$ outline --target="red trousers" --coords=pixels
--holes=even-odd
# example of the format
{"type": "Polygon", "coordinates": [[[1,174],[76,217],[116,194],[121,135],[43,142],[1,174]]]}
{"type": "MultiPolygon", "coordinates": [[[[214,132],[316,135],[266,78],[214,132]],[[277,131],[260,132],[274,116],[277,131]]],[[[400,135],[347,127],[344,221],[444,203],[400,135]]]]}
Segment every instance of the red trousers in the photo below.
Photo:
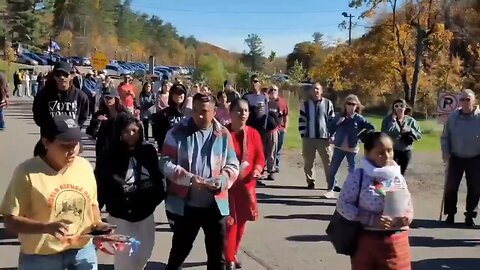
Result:
{"type": "Polygon", "coordinates": [[[237,220],[231,217],[228,217],[227,220],[226,234],[225,243],[225,250],[224,252],[225,256],[225,260],[227,263],[231,262],[235,262],[235,258],[239,249],[240,243],[244,234],[247,220],[237,220]]]}
{"type": "Polygon", "coordinates": [[[382,232],[371,232],[365,231],[360,236],[358,245],[358,249],[352,259],[352,270],[411,270],[411,254],[409,242],[409,236],[408,231],[406,231],[389,235],[382,232]]]}

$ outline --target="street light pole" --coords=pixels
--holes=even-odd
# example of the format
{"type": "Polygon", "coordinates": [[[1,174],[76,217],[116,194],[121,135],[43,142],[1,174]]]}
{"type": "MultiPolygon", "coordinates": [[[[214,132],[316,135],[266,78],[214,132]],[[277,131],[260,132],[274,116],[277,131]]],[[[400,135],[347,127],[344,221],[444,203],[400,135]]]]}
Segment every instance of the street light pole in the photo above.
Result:
{"type": "Polygon", "coordinates": [[[351,45],[352,37],[352,18],[355,17],[351,14],[347,14],[345,11],[344,13],[343,11],[342,16],[349,19],[349,28],[348,26],[349,32],[349,37],[348,44],[351,45]]]}

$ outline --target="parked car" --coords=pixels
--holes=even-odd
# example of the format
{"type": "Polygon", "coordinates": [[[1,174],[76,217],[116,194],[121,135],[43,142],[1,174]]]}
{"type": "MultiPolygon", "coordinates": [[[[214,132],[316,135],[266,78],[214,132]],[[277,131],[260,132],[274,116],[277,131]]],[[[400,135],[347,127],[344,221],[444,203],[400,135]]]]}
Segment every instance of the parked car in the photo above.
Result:
{"type": "Polygon", "coordinates": [[[35,54],[30,52],[23,52],[22,56],[23,55],[24,55],[38,62],[39,65],[48,65],[48,61],[47,60],[42,58],[35,54]]]}
{"type": "Polygon", "coordinates": [[[109,64],[111,65],[107,65],[105,69],[107,72],[107,73],[109,76],[118,77],[129,74],[131,75],[133,72],[124,68],[117,64],[109,64]]]}
{"type": "Polygon", "coordinates": [[[30,65],[38,65],[39,63],[35,60],[23,54],[19,54],[21,55],[17,55],[17,57],[16,62],[18,63],[30,65]]]}

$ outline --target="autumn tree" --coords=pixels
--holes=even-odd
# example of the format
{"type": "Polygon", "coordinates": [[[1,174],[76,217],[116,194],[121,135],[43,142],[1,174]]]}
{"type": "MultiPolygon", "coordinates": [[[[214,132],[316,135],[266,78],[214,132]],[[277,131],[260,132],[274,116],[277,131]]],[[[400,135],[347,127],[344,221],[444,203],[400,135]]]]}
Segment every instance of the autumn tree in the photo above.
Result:
{"type": "MultiPolygon", "coordinates": [[[[444,32],[445,34],[442,38],[451,37],[446,31],[443,23],[438,20],[441,10],[441,1],[435,0],[406,0],[403,8],[400,12],[400,1],[396,0],[352,0],[349,7],[360,7],[366,3],[368,7],[361,17],[371,17],[380,6],[384,4],[389,4],[392,10],[391,16],[386,20],[390,27],[396,45],[395,50],[398,62],[394,67],[399,73],[403,88],[404,97],[410,105],[414,106],[416,102],[423,66],[424,68],[425,57],[428,53],[430,44],[435,33],[444,32]]],[[[448,43],[450,39],[444,40],[448,43]]]]}
{"type": "Polygon", "coordinates": [[[305,78],[306,72],[305,68],[304,68],[302,63],[297,60],[294,63],[293,67],[291,68],[289,72],[290,76],[294,81],[299,82],[301,81],[305,78]]]}

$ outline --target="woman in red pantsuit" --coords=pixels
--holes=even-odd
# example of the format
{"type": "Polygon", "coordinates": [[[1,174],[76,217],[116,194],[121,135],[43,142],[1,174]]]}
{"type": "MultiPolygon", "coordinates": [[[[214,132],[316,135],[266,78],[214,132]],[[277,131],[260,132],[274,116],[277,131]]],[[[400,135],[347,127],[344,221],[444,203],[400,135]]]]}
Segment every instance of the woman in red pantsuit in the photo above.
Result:
{"type": "Polygon", "coordinates": [[[259,133],[253,128],[246,126],[246,122],[249,115],[249,111],[248,102],[242,99],[233,100],[230,106],[231,122],[229,129],[231,133],[237,156],[240,162],[240,172],[237,179],[229,191],[229,195],[230,215],[227,220],[227,225],[225,251],[225,258],[227,265],[226,270],[240,269],[241,265],[238,260],[236,255],[244,232],[247,221],[255,221],[258,217],[258,212],[256,196],[256,178],[260,177],[265,164],[265,159],[263,149],[262,141],[259,133]]]}

